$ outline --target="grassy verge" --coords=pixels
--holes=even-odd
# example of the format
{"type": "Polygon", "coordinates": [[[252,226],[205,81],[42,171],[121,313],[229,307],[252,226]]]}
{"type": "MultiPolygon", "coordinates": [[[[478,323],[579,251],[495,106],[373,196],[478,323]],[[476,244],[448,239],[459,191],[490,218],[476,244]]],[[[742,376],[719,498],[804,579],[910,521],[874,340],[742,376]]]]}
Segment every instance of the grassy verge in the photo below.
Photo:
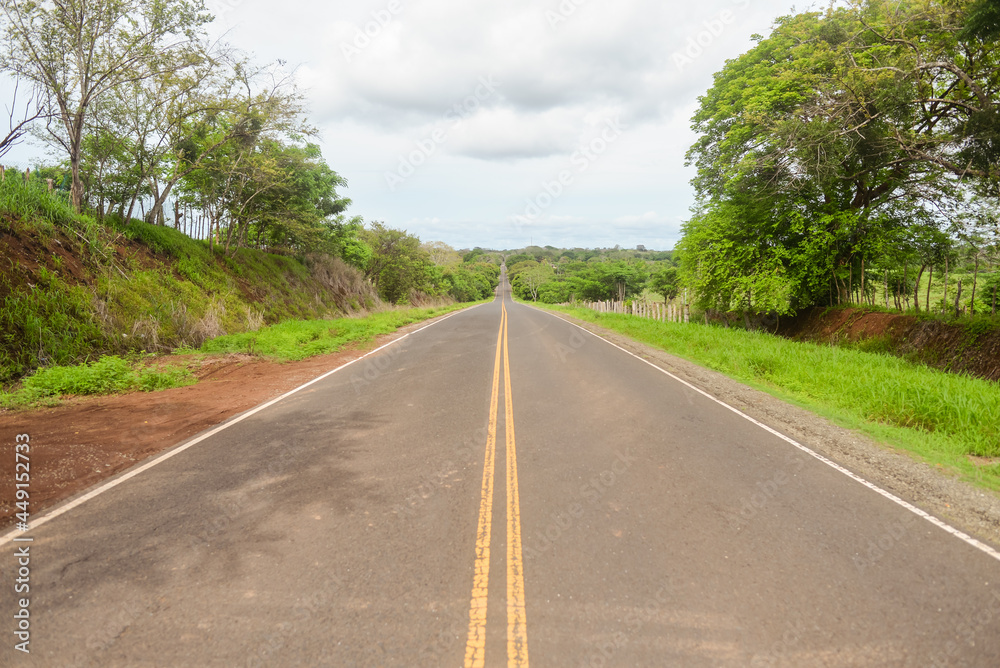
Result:
{"type": "Polygon", "coordinates": [[[68,395],[92,395],[121,393],[133,391],[151,391],[192,384],[195,380],[188,370],[175,366],[156,369],[144,367],[138,360],[127,360],[111,354],[91,363],[67,366],[52,366],[41,369],[24,380],[19,388],[10,392],[0,392],[0,408],[17,408],[57,404],[60,397],[68,395]]]}
{"type": "Polygon", "coordinates": [[[1000,491],[1000,462],[976,462],[970,457],[1000,458],[1000,388],[996,383],[935,370],[884,354],[791,341],[767,334],[691,324],[665,323],[618,314],[599,314],[586,308],[546,307],[600,325],[709,368],[830,418],[841,426],[856,429],[884,443],[910,451],[931,463],[947,467],[970,481],[1000,491]]]}
{"type": "MultiPolygon", "coordinates": [[[[368,343],[379,335],[393,332],[401,327],[470,306],[464,303],[439,307],[390,310],[359,317],[349,317],[330,320],[299,320],[287,321],[252,332],[221,336],[204,343],[198,351],[207,354],[246,353],[287,361],[338,351],[346,346],[368,343]]],[[[61,396],[114,394],[136,391],[151,391],[193,384],[196,380],[187,369],[168,364],[160,368],[148,368],[139,356],[129,360],[110,354],[94,362],[76,365],[45,367],[24,379],[19,387],[8,392],[0,391],[0,408],[14,409],[57,404],[61,396]]],[[[191,353],[190,348],[177,351],[191,353]]]]}
{"type": "Polygon", "coordinates": [[[330,320],[290,320],[255,331],[221,336],[205,342],[198,351],[211,354],[242,353],[264,356],[280,360],[298,360],[315,355],[335,352],[347,345],[367,343],[379,335],[393,332],[403,326],[470,306],[467,302],[448,306],[429,308],[414,308],[384,311],[361,317],[349,317],[330,320]]]}

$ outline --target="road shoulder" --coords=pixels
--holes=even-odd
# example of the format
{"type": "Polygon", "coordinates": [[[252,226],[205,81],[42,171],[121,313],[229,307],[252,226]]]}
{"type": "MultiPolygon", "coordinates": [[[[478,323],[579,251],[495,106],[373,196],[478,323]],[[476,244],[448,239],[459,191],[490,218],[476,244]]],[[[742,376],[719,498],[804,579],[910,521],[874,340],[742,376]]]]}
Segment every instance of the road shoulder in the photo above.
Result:
{"type": "Polygon", "coordinates": [[[191,371],[200,380],[194,385],[148,393],[69,398],[58,407],[0,412],[0,531],[14,523],[14,434],[29,433],[31,440],[31,511],[32,517],[214,426],[296,388],[333,369],[363,356],[368,352],[451,315],[444,315],[413,323],[363,345],[349,346],[336,352],[293,362],[278,362],[242,354],[199,356],[191,371]]]}
{"type": "Polygon", "coordinates": [[[825,456],[873,483],[978,538],[1000,547],[1000,496],[946,474],[904,452],[876,442],[863,434],[836,425],[827,419],[721,374],[600,326],[559,313],[544,311],[585,329],[653,363],[698,388],[825,456]]]}

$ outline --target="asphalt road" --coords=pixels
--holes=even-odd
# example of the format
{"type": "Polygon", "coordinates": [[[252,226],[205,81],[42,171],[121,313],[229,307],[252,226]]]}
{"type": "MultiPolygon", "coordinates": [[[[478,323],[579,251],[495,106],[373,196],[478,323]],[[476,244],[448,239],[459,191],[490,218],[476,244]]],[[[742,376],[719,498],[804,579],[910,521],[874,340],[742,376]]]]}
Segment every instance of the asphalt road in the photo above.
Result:
{"type": "Polygon", "coordinates": [[[954,536],[642,361],[550,314],[510,301],[509,296],[453,315],[271,405],[32,530],[32,543],[2,543],[0,665],[8,666],[609,666],[1000,666],[1000,561],[954,536]],[[16,550],[30,548],[30,655],[15,650],[18,606],[16,550]]]}

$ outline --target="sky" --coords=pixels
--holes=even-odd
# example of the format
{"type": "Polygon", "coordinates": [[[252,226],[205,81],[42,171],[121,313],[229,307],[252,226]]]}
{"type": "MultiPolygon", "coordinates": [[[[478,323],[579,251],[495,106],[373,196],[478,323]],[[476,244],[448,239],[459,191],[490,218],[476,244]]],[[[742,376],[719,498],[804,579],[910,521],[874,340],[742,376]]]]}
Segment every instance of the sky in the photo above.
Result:
{"type": "MultiPolygon", "coordinates": [[[[694,199],[684,155],[696,138],[689,125],[699,97],[711,86],[713,73],[752,46],[751,34],[769,34],[774,18],[792,11],[790,0],[708,0],[666,3],[656,0],[361,0],[341,1],[205,0],[216,19],[210,31],[263,62],[280,59],[296,70],[327,163],[348,181],[349,213],[405,230],[427,241],[442,241],[454,247],[509,249],[530,245],[673,249],[694,199]]],[[[18,147],[7,159],[26,161],[30,147],[18,147]]]]}

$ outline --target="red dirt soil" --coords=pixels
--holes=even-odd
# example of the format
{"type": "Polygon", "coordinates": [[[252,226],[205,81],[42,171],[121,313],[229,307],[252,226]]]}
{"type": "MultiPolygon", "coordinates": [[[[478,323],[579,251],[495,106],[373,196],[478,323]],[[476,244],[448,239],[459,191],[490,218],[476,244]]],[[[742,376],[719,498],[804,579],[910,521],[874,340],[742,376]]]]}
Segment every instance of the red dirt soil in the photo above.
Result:
{"type": "Polygon", "coordinates": [[[966,374],[993,381],[1000,380],[1000,329],[994,328],[976,332],[964,325],[906,315],[867,310],[860,308],[813,308],[781,322],[778,333],[791,339],[812,341],[821,343],[858,342],[874,339],[883,339],[886,347],[896,354],[947,371],[966,374]]]}
{"type": "Polygon", "coordinates": [[[24,433],[30,435],[30,500],[28,509],[31,516],[98,483],[237,414],[283,394],[351,360],[407,331],[411,326],[366,345],[296,362],[280,363],[244,355],[198,358],[171,357],[169,362],[186,361],[199,382],[195,385],[156,392],[71,399],[56,408],[24,411],[0,411],[0,528],[14,524],[15,504],[15,435],[24,433]]]}

